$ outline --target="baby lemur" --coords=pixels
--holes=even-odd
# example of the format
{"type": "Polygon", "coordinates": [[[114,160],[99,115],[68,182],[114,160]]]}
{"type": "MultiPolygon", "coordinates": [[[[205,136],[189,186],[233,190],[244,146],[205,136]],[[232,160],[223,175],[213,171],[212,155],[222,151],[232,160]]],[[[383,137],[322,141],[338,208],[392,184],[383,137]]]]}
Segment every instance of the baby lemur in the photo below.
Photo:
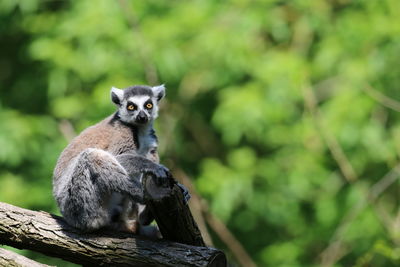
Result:
{"type": "MultiPolygon", "coordinates": [[[[165,87],[162,85],[153,87],[145,86],[132,86],[123,90],[113,87],[111,91],[111,100],[118,106],[118,111],[97,124],[86,129],[69,144],[61,154],[54,171],[53,182],[53,193],[62,214],[69,224],[84,231],[91,231],[106,227],[139,234],[153,219],[150,211],[145,208],[143,201],[143,192],[140,179],[143,173],[150,173],[159,179],[167,179],[170,174],[168,169],[159,163],[159,157],[157,151],[157,139],[153,126],[153,121],[158,115],[158,103],[165,95],[165,87]]],[[[183,189],[187,201],[189,193],[183,189]]]]}

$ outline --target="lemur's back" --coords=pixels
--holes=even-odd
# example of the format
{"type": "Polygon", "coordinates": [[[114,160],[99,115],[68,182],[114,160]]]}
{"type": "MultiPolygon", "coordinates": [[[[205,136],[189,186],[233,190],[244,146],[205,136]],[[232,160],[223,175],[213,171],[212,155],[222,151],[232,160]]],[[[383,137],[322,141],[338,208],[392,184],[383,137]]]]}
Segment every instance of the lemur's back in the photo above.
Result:
{"type": "Polygon", "coordinates": [[[72,140],[70,144],[66,147],[59,157],[54,173],[54,179],[58,179],[64,170],[71,162],[71,161],[83,151],[88,148],[97,148],[108,152],[116,156],[132,150],[136,150],[135,135],[136,134],[133,129],[123,124],[119,121],[115,119],[115,115],[111,115],[100,122],[86,129],[80,134],[72,140]]]}

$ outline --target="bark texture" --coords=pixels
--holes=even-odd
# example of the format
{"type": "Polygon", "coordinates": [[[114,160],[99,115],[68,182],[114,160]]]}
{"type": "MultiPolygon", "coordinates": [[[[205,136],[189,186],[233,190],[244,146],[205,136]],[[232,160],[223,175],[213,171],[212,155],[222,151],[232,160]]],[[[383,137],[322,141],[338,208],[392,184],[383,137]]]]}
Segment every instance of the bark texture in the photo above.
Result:
{"type": "MultiPolygon", "coordinates": [[[[225,255],[220,250],[206,247],[199,247],[164,241],[153,241],[140,237],[126,234],[101,231],[94,233],[83,233],[67,224],[61,217],[44,212],[38,212],[24,209],[0,202],[0,243],[22,249],[27,249],[43,253],[47,255],[61,258],[68,261],[87,266],[226,266],[225,255]]],[[[181,229],[175,228],[175,232],[181,229]]]]}
{"type": "Polygon", "coordinates": [[[143,180],[144,189],[146,200],[146,204],[150,209],[154,216],[163,238],[172,241],[185,244],[199,246],[205,246],[205,242],[204,242],[199,229],[190,211],[189,206],[185,203],[183,195],[180,188],[176,184],[175,180],[171,178],[170,183],[165,186],[160,186],[156,184],[154,179],[152,179],[151,175],[146,175],[143,180]]]}
{"type": "Polygon", "coordinates": [[[48,265],[42,264],[25,257],[14,252],[12,252],[2,248],[0,248],[0,267],[51,267],[48,265]]]}

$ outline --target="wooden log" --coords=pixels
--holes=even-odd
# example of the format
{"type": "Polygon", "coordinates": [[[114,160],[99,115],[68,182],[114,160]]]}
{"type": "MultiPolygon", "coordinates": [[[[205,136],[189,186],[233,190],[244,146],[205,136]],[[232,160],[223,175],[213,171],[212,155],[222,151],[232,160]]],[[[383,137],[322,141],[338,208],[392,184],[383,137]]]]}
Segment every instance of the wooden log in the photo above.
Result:
{"type": "Polygon", "coordinates": [[[94,266],[226,266],[225,256],[220,250],[206,247],[199,247],[164,241],[154,241],[128,234],[99,231],[95,233],[83,233],[67,224],[61,217],[44,212],[38,212],[24,209],[0,202],[0,243],[22,249],[27,249],[39,252],[49,256],[58,257],[68,261],[83,265],[94,266]]]}
{"type": "Polygon", "coordinates": [[[181,190],[177,185],[174,179],[171,177],[168,183],[158,186],[152,176],[149,174],[144,176],[143,181],[144,192],[146,203],[154,216],[163,238],[172,241],[185,244],[199,246],[205,246],[204,242],[199,229],[190,211],[189,206],[185,203],[183,194],[181,190]]]}
{"type": "Polygon", "coordinates": [[[5,250],[7,249],[0,248],[0,266],[3,267],[51,267],[48,265],[42,264],[38,262],[37,262],[11,251],[5,250]]]}

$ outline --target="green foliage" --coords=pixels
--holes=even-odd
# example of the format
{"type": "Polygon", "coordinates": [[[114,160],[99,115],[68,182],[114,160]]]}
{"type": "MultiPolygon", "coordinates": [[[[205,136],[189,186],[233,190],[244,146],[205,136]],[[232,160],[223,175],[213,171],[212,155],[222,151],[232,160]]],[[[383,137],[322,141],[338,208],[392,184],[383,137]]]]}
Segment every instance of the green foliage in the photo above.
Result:
{"type": "Polygon", "coordinates": [[[332,242],[339,241],[341,253],[329,252],[335,266],[395,266],[399,263],[398,196],[398,181],[392,184],[375,199],[367,200],[372,186],[397,164],[400,151],[400,116],[395,110],[400,100],[398,58],[400,54],[400,25],[398,21],[400,2],[396,0],[278,1],[138,1],[84,0],[78,1],[2,0],[0,4],[0,31],[2,38],[0,59],[0,200],[28,208],[58,212],[51,194],[51,176],[57,157],[68,142],[61,130],[66,119],[78,132],[113,112],[114,108],[109,98],[110,86],[125,87],[132,84],[167,83],[167,96],[156,125],[159,134],[162,160],[168,166],[178,166],[191,175],[202,196],[209,200],[211,211],[225,222],[259,266],[317,266],[324,262],[322,253],[332,242]],[[348,163],[354,170],[357,180],[349,183],[341,165],[348,163]],[[337,158],[333,151],[341,148],[346,158],[337,158]]]}

